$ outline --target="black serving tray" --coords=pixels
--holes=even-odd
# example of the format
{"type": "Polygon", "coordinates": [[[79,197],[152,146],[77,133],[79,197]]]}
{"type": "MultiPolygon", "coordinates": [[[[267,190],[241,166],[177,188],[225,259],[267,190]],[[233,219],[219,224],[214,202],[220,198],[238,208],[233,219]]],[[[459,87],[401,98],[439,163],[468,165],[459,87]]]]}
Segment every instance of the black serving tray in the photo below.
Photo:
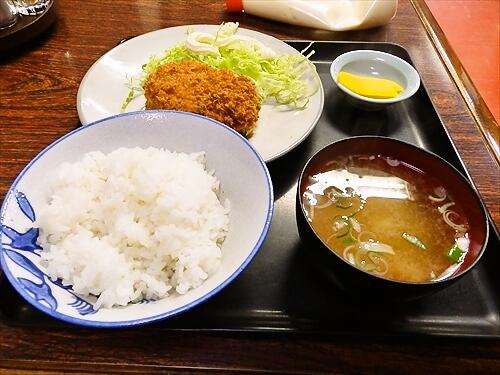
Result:
{"type": "MultiPolygon", "coordinates": [[[[308,250],[301,241],[296,228],[295,209],[296,183],[301,170],[310,156],[325,145],[342,138],[359,135],[383,135],[406,141],[438,154],[466,175],[463,165],[423,85],[411,99],[378,112],[361,111],[348,104],[333,83],[329,73],[330,64],[339,54],[356,49],[375,49],[394,54],[411,63],[408,53],[398,45],[382,43],[317,42],[312,46],[316,52],[312,57],[323,84],[325,93],[324,111],[315,129],[303,143],[288,154],[269,164],[275,192],[275,211],[269,234],[262,248],[248,267],[234,282],[208,301],[187,313],[155,324],[155,329],[177,330],[289,332],[334,335],[413,335],[500,338],[500,284],[497,276],[500,263],[500,250],[498,234],[490,219],[490,238],[484,255],[475,268],[459,281],[440,292],[411,302],[387,303],[378,305],[356,302],[315,269],[309,258],[308,250]]],[[[40,312],[23,300],[3,277],[0,281],[0,322],[20,326],[39,326],[54,327],[67,325],[40,312]]],[[[288,42],[300,51],[307,46],[308,42],[288,42]]]]}

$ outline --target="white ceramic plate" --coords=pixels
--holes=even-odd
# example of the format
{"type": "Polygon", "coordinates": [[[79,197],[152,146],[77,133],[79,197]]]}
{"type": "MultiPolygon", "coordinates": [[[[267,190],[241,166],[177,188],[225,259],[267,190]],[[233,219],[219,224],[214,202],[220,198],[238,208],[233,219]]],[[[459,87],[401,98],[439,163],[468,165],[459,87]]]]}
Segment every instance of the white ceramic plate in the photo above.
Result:
{"type": "MultiPolygon", "coordinates": [[[[185,40],[188,27],[198,31],[213,33],[218,29],[219,25],[193,25],[162,29],[139,36],[129,40],[109,51],[93,64],[84,77],[79,88],[77,99],[77,108],[80,120],[85,125],[120,112],[120,108],[129,91],[127,84],[129,78],[140,76],[142,65],[147,62],[151,55],[162,56],[167,49],[185,40]]],[[[250,140],[265,161],[268,162],[279,157],[291,150],[303,141],[311,132],[321,116],[324,100],[324,91],[318,78],[319,89],[310,99],[308,106],[302,110],[290,110],[280,106],[266,104],[262,107],[254,136],[250,140]]],[[[294,48],[275,38],[255,31],[239,28],[237,33],[252,37],[260,41],[278,53],[288,54],[297,52],[294,48]]],[[[143,109],[145,101],[143,96],[137,98],[128,105],[126,112],[135,111],[143,109]]],[[[312,69],[309,79],[315,79],[317,75],[312,69]]]]}

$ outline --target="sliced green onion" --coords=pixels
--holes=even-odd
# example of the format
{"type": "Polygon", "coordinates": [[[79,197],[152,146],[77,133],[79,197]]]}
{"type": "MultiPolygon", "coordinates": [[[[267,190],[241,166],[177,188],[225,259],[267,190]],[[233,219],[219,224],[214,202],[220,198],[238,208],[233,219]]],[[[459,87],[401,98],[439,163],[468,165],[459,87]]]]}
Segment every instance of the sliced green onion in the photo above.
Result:
{"type": "Polygon", "coordinates": [[[349,233],[350,227],[349,218],[346,216],[335,216],[334,218],[332,227],[333,231],[333,235],[338,238],[346,235],[349,233]]]}
{"type": "Polygon", "coordinates": [[[365,251],[369,251],[377,253],[387,253],[393,255],[395,255],[393,248],[389,245],[375,241],[370,241],[370,240],[366,242],[360,242],[358,246],[359,249],[365,251]]]}
{"type": "Polygon", "coordinates": [[[349,246],[347,245],[351,245],[355,243],[355,240],[350,236],[346,236],[342,241],[344,245],[349,246]]]}
{"type": "Polygon", "coordinates": [[[373,262],[369,257],[367,251],[359,248],[358,249],[354,255],[355,265],[362,270],[370,272],[376,269],[376,266],[373,262]]]}
{"type": "Polygon", "coordinates": [[[376,241],[376,235],[373,233],[369,231],[363,231],[358,234],[357,239],[359,242],[376,241]]]}
{"type": "Polygon", "coordinates": [[[456,243],[448,249],[447,254],[448,258],[455,263],[460,261],[462,257],[462,256],[465,252],[466,251],[462,250],[456,243]]]}
{"type": "Polygon", "coordinates": [[[343,209],[347,209],[353,206],[353,204],[350,200],[351,197],[341,196],[343,197],[338,197],[338,198],[335,204],[336,204],[336,207],[343,209]]]}
{"type": "Polygon", "coordinates": [[[467,231],[467,226],[462,224],[458,224],[456,223],[452,220],[452,216],[459,217],[461,217],[454,211],[450,210],[446,210],[443,214],[443,219],[445,222],[447,224],[455,230],[459,232],[464,233],[467,231]]]}
{"type": "Polygon", "coordinates": [[[376,267],[373,271],[375,274],[382,275],[386,274],[388,270],[388,265],[386,261],[378,254],[373,252],[368,252],[368,256],[372,262],[376,265],[376,267]]]}
{"type": "Polygon", "coordinates": [[[353,245],[349,245],[351,246],[348,246],[344,249],[343,254],[344,259],[345,259],[350,263],[354,265],[356,265],[355,258],[352,252],[352,250],[356,247],[353,245]]]}
{"type": "Polygon", "coordinates": [[[445,200],[447,196],[446,191],[443,187],[438,187],[434,189],[435,196],[431,195],[428,196],[429,199],[435,202],[441,202],[445,200]]]}
{"type": "Polygon", "coordinates": [[[438,211],[441,213],[444,213],[447,209],[448,211],[448,208],[456,204],[453,202],[448,202],[448,203],[441,205],[443,206],[438,207],[438,211]]]}
{"type": "Polygon", "coordinates": [[[336,202],[336,201],[338,197],[343,195],[343,194],[342,190],[332,185],[327,187],[326,187],[323,192],[323,194],[327,196],[332,202],[336,202]]]}
{"type": "Polygon", "coordinates": [[[415,246],[423,250],[426,250],[427,248],[423,242],[415,236],[404,232],[403,234],[402,232],[402,237],[409,242],[415,246]]]}
{"type": "Polygon", "coordinates": [[[352,227],[356,232],[360,233],[362,231],[361,229],[361,225],[354,217],[350,217],[350,223],[352,227]]]}

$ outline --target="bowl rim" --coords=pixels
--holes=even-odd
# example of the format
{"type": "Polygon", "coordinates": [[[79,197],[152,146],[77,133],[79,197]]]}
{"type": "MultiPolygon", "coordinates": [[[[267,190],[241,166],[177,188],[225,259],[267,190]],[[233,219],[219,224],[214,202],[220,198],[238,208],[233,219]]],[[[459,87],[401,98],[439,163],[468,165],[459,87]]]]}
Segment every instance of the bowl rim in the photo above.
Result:
{"type": "Polygon", "coordinates": [[[348,95],[359,100],[369,103],[378,104],[393,104],[408,99],[416,93],[420,87],[421,83],[421,78],[416,68],[406,61],[399,57],[389,53],[370,49],[365,50],[354,50],[343,53],[333,60],[330,66],[330,76],[338,88],[348,95]],[[356,60],[373,60],[378,57],[382,57],[385,58],[385,62],[392,66],[403,74],[409,83],[402,94],[394,98],[382,99],[371,98],[357,94],[338,82],[337,78],[339,73],[346,63],[356,60]],[[345,62],[343,61],[351,57],[356,57],[360,55],[359,57],[345,62]],[[406,68],[407,73],[401,70],[400,65],[406,68]]]}
{"type": "Polygon", "coordinates": [[[29,303],[34,307],[52,317],[73,324],[89,327],[102,328],[121,328],[147,324],[173,317],[198,305],[212,297],[223,289],[229,284],[244,270],[260,249],[269,231],[274,209],[274,195],[272,181],[266,164],[260,155],[250,143],[241,135],[234,130],[215,120],[205,116],[188,112],[169,110],[143,110],[118,114],[98,120],[85,126],[81,126],[61,136],[45,147],[25,166],[15,179],[7,191],[3,202],[0,208],[0,237],[4,223],[3,223],[8,201],[16,194],[18,184],[25,174],[36,162],[40,158],[48,152],[55,146],[66,139],[80,133],[119,117],[148,116],[155,114],[179,114],[183,116],[190,116],[207,120],[215,126],[221,127],[234,135],[246,145],[256,158],[259,166],[264,172],[268,192],[267,213],[263,228],[252,249],[241,264],[219,284],[207,293],[192,301],[175,309],[163,313],[148,317],[137,319],[114,321],[99,321],[76,318],[49,308],[41,304],[20,286],[6,263],[4,247],[0,241],[0,268],[16,291],[29,303]]]}
{"type": "Polygon", "coordinates": [[[357,271],[381,281],[391,283],[395,285],[406,285],[419,287],[423,287],[449,283],[453,280],[461,277],[473,269],[482,257],[484,253],[489,240],[489,221],[487,212],[485,206],[476,189],[460,171],[442,157],[432,152],[410,143],[391,137],[372,135],[363,135],[344,138],[330,143],[324,146],[310,157],[305,164],[300,174],[297,186],[297,197],[302,216],[303,218],[314,235],[330,253],[350,267],[352,270],[357,271]],[[398,143],[402,144],[406,147],[410,147],[414,149],[418,152],[426,153],[435,158],[442,163],[444,167],[450,168],[463,182],[471,192],[478,204],[481,212],[484,218],[485,237],[478,254],[468,267],[462,271],[445,278],[438,280],[431,280],[423,282],[416,282],[396,280],[377,275],[361,269],[350,263],[345,259],[334,251],[330,249],[313,228],[310,222],[307,220],[305,211],[302,202],[302,197],[300,193],[300,186],[307,168],[313,160],[318,155],[326,149],[342,142],[354,141],[362,139],[367,139],[371,140],[380,139],[384,141],[398,143]]]}

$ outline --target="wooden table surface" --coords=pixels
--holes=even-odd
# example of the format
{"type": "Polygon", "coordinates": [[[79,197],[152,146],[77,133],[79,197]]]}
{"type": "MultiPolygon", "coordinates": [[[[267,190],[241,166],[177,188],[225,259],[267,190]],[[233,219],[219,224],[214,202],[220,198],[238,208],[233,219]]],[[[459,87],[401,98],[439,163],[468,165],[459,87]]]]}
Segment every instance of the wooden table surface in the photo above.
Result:
{"type": "MultiPolygon", "coordinates": [[[[485,142],[485,126],[493,131],[493,141],[497,134],[494,126],[482,124],[470,111],[459,90],[461,83],[452,80],[415,10],[426,6],[420,1],[400,1],[397,15],[388,26],[365,31],[336,33],[286,25],[243,14],[227,14],[223,1],[195,0],[87,1],[61,0],[56,3],[56,21],[48,31],[31,42],[0,54],[0,201],[18,173],[45,146],[79,125],[76,107],[76,95],[79,84],[87,69],[103,54],[125,37],[172,26],[203,23],[218,24],[223,21],[239,21],[241,26],[270,34],[282,39],[376,41],[398,43],[408,50],[455,145],[473,181],[480,193],[497,227],[500,223],[499,194],[499,169],[492,147],[485,142]]],[[[304,373],[419,373],[423,372],[460,373],[494,373],[500,371],[500,342],[491,340],[418,338],[377,338],[337,336],[333,337],[280,334],[160,331],[147,327],[125,330],[94,330],[75,327],[55,328],[11,326],[0,321],[0,372],[38,370],[42,373],[66,371],[85,372],[223,372],[252,373],[258,371],[304,373]]]]}

